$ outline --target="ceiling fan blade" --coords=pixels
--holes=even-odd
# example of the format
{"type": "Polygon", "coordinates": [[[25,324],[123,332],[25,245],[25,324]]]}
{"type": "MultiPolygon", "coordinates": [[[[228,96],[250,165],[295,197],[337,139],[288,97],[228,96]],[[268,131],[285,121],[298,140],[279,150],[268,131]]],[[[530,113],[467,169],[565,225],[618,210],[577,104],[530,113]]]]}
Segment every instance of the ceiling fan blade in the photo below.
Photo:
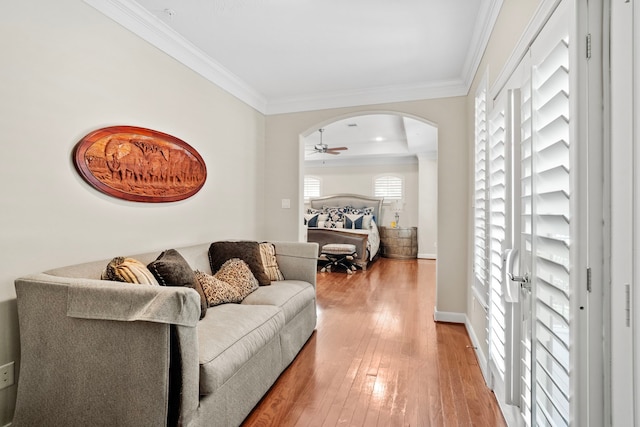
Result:
{"type": "Polygon", "coordinates": [[[348,150],[348,147],[332,147],[328,148],[328,150],[339,151],[348,150]]]}

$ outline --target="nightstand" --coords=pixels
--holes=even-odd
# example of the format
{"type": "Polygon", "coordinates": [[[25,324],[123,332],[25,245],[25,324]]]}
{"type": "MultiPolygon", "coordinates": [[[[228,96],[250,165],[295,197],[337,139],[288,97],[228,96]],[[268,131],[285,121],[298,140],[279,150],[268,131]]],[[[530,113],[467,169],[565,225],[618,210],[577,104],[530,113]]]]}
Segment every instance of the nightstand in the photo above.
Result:
{"type": "Polygon", "coordinates": [[[417,258],[418,249],[417,236],[417,227],[403,227],[393,228],[381,226],[379,227],[381,242],[381,253],[383,257],[398,259],[410,259],[417,258]]]}

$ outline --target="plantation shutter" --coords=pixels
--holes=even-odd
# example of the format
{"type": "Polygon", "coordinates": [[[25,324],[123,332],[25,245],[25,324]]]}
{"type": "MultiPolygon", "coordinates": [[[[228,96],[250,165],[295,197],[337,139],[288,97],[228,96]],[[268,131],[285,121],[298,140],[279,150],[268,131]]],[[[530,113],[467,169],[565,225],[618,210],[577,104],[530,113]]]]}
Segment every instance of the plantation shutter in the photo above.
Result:
{"type": "Polygon", "coordinates": [[[494,110],[489,125],[489,204],[489,225],[490,229],[489,250],[489,281],[490,285],[489,354],[493,369],[503,383],[505,378],[506,321],[502,282],[503,278],[502,263],[502,258],[507,236],[507,181],[506,171],[507,159],[507,130],[505,101],[501,101],[494,110]]]}
{"type": "Polygon", "coordinates": [[[304,199],[307,200],[312,197],[320,197],[320,179],[316,177],[308,176],[304,176],[304,199]]]}
{"type": "Polygon", "coordinates": [[[376,178],[374,184],[374,197],[384,197],[385,201],[394,200],[401,200],[403,197],[403,182],[402,178],[394,176],[389,175],[376,178]]]}
{"type": "MultiPolygon", "coordinates": [[[[532,181],[532,117],[531,94],[531,75],[529,71],[520,90],[521,94],[521,169],[520,184],[521,198],[520,245],[521,255],[521,271],[531,271],[532,247],[532,206],[533,202],[532,181]]],[[[533,389],[531,380],[532,372],[532,351],[531,342],[532,338],[531,317],[531,295],[527,290],[521,290],[521,297],[523,308],[523,323],[521,337],[521,347],[520,352],[522,356],[520,369],[521,373],[521,413],[527,426],[531,426],[532,416],[532,403],[533,389]]]]}
{"type": "Polygon", "coordinates": [[[486,89],[482,88],[478,93],[475,100],[475,169],[474,204],[474,271],[475,281],[474,286],[483,303],[487,304],[488,287],[487,246],[488,229],[487,224],[487,180],[487,119],[486,89]]]}
{"type": "Polygon", "coordinates": [[[531,409],[533,425],[567,426],[571,423],[570,412],[570,357],[571,353],[570,310],[572,275],[570,259],[571,245],[571,201],[573,190],[572,186],[570,124],[570,60],[568,28],[570,20],[568,1],[564,1],[552,17],[531,47],[532,70],[529,114],[531,126],[530,150],[523,149],[523,167],[530,165],[530,171],[526,183],[530,195],[522,201],[527,206],[532,229],[530,240],[532,269],[531,308],[534,322],[530,343],[533,363],[528,366],[534,400],[531,409]]]}

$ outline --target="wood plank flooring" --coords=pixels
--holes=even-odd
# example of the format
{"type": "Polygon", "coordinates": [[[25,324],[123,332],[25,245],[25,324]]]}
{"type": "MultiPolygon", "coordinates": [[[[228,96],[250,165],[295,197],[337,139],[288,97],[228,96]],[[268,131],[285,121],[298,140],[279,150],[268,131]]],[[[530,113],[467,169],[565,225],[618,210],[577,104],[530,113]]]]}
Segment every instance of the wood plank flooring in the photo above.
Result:
{"type": "Polygon", "coordinates": [[[433,322],[433,311],[435,304],[435,260],[396,260],[380,258],[366,271],[348,275],[343,272],[319,273],[317,288],[318,322],[316,331],[293,362],[244,422],[245,426],[506,426],[494,396],[486,386],[464,325],[433,322]]]}

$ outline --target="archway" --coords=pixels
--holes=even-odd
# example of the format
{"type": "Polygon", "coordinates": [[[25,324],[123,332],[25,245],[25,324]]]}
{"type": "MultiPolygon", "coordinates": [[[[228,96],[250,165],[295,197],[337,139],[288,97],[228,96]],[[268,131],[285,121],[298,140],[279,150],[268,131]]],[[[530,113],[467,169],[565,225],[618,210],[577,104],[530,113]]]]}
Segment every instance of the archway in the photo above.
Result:
{"type": "MultiPolygon", "coordinates": [[[[389,174],[403,177],[405,185],[401,225],[418,227],[418,257],[437,259],[437,187],[438,141],[437,126],[422,117],[395,111],[361,111],[331,118],[318,123],[300,134],[299,153],[299,218],[305,212],[304,189],[304,177],[309,173],[324,180],[322,195],[341,193],[349,193],[373,195],[373,180],[376,175],[389,174]],[[353,134],[345,131],[346,127],[362,126],[375,122],[376,125],[387,120],[402,128],[402,141],[381,141],[372,141],[372,133],[367,129],[359,129],[361,135],[367,135],[368,140],[349,143],[349,139],[353,134]],[[340,151],[340,155],[322,155],[314,154],[315,162],[309,160],[309,156],[305,159],[305,147],[314,146],[320,137],[319,129],[323,129],[324,143],[333,146],[347,146],[349,151],[340,151]],[[392,153],[384,150],[375,142],[404,147],[404,152],[392,153]],[[341,135],[337,140],[332,138],[332,133],[338,125],[343,127],[338,131],[341,135]],[[364,144],[374,152],[367,155],[362,154],[364,144]],[[335,140],[337,145],[331,144],[335,140]]],[[[388,226],[393,214],[389,203],[385,203],[379,223],[388,226]]],[[[306,240],[306,228],[300,221],[299,240],[306,240]]]]}

